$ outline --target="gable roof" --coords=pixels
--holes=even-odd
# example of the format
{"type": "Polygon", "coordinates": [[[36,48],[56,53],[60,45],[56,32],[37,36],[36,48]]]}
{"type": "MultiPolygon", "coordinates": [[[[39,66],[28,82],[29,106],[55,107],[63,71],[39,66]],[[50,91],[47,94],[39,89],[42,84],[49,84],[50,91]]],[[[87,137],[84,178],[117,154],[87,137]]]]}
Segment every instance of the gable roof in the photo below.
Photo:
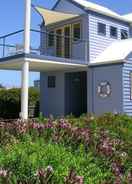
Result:
{"type": "MultiPolygon", "coordinates": [[[[87,0],[65,0],[68,1],[77,5],[78,5],[86,10],[90,10],[101,14],[104,15],[109,16],[113,18],[115,18],[122,21],[130,23],[132,23],[132,18],[128,18],[127,16],[122,16],[119,14],[106,7],[104,7],[100,5],[96,4],[92,2],[90,2],[87,0]]],[[[54,10],[55,8],[61,0],[58,0],[53,8],[54,10]]]]}
{"type": "Polygon", "coordinates": [[[132,22],[132,13],[128,13],[130,14],[126,14],[121,17],[123,17],[128,20],[132,22]]]}
{"type": "Polygon", "coordinates": [[[129,39],[123,40],[119,40],[112,43],[109,47],[105,49],[105,51],[100,54],[94,61],[91,61],[91,64],[100,64],[104,63],[106,64],[110,62],[114,63],[122,61],[125,61],[129,55],[130,54],[132,53],[132,40],[131,38],[129,39]]]}

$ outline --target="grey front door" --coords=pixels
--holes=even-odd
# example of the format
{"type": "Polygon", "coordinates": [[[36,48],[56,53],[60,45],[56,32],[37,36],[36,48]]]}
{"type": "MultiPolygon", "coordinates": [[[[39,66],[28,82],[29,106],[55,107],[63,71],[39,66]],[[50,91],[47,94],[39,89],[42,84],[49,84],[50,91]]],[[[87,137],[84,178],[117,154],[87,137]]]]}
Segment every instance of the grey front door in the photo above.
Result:
{"type": "Polygon", "coordinates": [[[72,113],[72,114],[76,116],[80,116],[82,114],[87,112],[87,74],[84,70],[84,72],[80,72],[66,73],[65,76],[65,114],[67,115],[72,113]]]}

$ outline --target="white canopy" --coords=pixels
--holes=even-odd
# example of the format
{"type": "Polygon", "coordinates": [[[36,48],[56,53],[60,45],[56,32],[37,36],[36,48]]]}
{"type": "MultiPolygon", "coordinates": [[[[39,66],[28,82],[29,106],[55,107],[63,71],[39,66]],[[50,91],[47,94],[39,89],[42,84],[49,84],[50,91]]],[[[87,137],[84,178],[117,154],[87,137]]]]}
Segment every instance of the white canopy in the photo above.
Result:
{"type": "Polygon", "coordinates": [[[74,14],[64,13],[52,10],[47,9],[40,7],[35,7],[38,12],[43,16],[45,23],[45,25],[47,25],[62,21],[69,19],[74,18],[80,15],[76,14],[74,14]]]}

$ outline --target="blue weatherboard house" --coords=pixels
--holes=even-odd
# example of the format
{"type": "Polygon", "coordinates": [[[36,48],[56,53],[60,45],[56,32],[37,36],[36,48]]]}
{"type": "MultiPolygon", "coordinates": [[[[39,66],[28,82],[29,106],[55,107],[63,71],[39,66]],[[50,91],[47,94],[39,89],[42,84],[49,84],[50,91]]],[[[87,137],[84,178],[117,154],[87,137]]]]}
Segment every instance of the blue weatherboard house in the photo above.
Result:
{"type": "MultiPolygon", "coordinates": [[[[25,119],[29,116],[27,115],[28,95],[28,71],[40,71],[40,91],[41,95],[40,102],[40,111],[46,116],[52,114],[55,116],[61,116],[71,114],[78,116],[84,113],[93,113],[98,115],[109,112],[125,113],[132,116],[132,34],[132,13],[125,15],[120,15],[109,9],[85,0],[58,0],[54,7],[50,10],[40,7],[33,6],[34,9],[42,16],[43,20],[39,30],[30,30],[30,10],[29,5],[31,0],[27,0],[24,36],[25,36],[24,49],[19,48],[12,53],[5,56],[5,50],[3,50],[3,56],[0,60],[0,68],[3,69],[22,70],[22,99],[21,116],[25,119]],[[37,33],[40,35],[40,43],[38,48],[29,47],[29,43],[34,42],[28,38],[30,38],[29,31],[37,33]]],[[[8,46],[4,42],[4,48],[8,46]]],[[[1,39],[6,38],[7,34],[5,37],[1,37],[1,39]]]]}

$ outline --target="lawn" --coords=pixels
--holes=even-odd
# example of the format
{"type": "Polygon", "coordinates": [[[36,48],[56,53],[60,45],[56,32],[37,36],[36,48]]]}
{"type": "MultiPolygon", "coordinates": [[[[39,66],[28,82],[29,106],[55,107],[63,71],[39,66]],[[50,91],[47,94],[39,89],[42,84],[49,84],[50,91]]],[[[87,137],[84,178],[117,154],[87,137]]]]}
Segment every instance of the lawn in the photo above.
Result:
{"type": "Polygon", "coordinates": [[[132,118],[125,115],[118,115],[106,114],[97,118],[93,116],[83,115],[79,118],[76,118],[72,116],[68,116],[64,119],[54,119],[52,118],[48,120],[41,117],[36,120],[30,120],[26,123],[21,122],[21,121],[5,123],[0,122],[0,183],[3,184],[75,184],[132,184],[132,118]]]}

